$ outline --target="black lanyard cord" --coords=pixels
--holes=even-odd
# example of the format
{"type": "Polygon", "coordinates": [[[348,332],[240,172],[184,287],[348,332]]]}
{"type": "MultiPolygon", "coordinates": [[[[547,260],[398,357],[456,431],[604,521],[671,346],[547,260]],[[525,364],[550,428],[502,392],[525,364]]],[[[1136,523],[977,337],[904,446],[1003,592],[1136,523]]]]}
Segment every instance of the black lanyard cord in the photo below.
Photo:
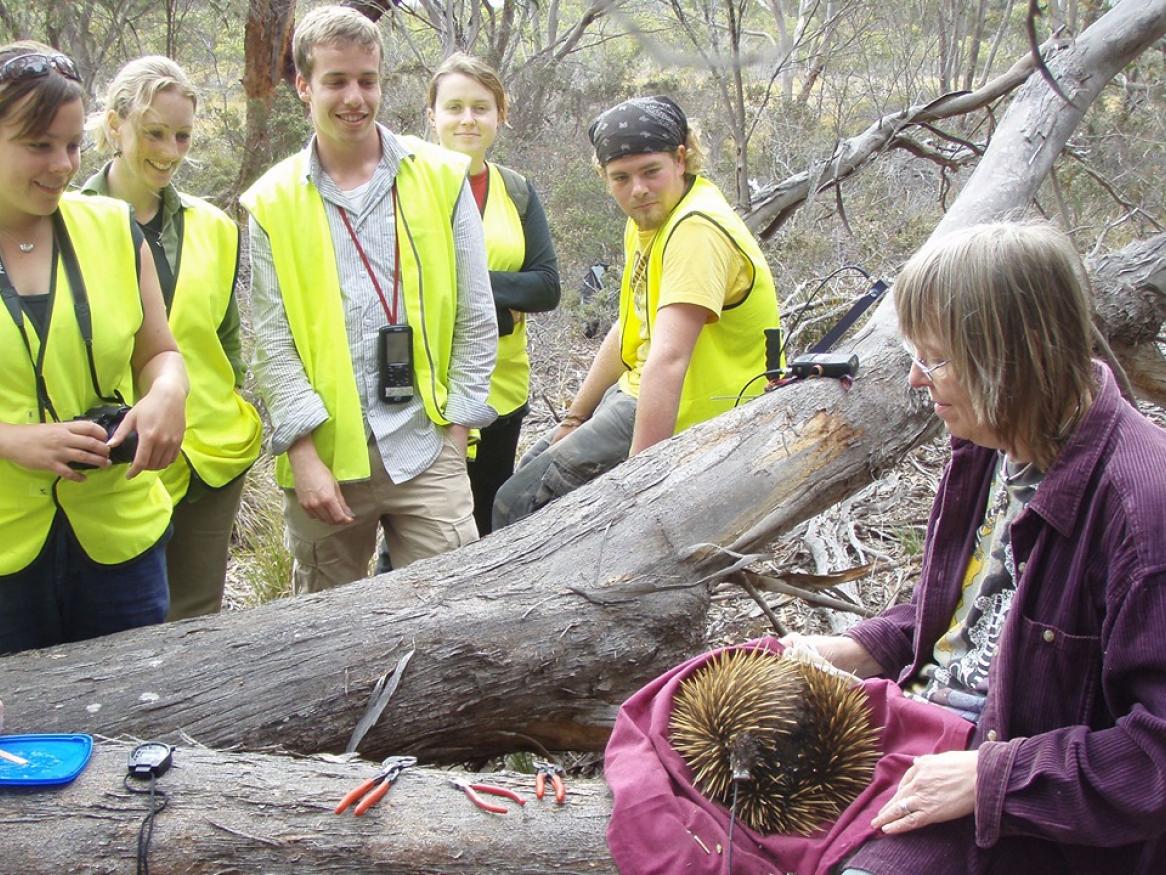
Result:
{"type": "MultiPolygon", "coordinates": [[[[51,416],[53,421],[60,421],[48,393],[47,386],[43,373],[43,367],[48,330],[51,319],[52,302],[55,296],[54,283],[50,280],[49,316],[46,320],[44,332],[45,336],[41,341],[38,352],[34,357],[26,326],[26,322],[20,297],[0,257],[0,294],[20,334],[33,369],[34,380],[38,409],[38,419],[42,422],[47,421],[46,415],[51,416]]],[[[52,260],[55,265],[57,254],[57,243],[54,235],[52,260]]]]}
{"type": "Polygon", "coordinates": [[[66,226],[59,210],[52,214],[55,243],[59,246],[61,259],[71,290],[75,316],[85,347],[92,386],[97,396],[108,403],[125,404],[123,396],[115,389],[112,396],[108,396],[103,392],[98,378],[93,350],[93,337],[91,311],[84,281],[81,273],[78,259],[66,226]]]}
{"type": "Polygon", "coordinates": [[[59,209],[51,215],[53,230],[52,274],[48,316],[38,352],[34,357],[31,347],[19,294],[0,258],[0,294],[20,333],[33,368],[40,422],[47,421],[46,414],[56,421],[60,420],[49,395],[43,369],[56,293],[55,278],[55,266],[59,256],[69,282],[75,317],[86,352],[87,363],[92,386],[97,396],[107,403],[125,404],[124,399],[117,389],[110,397],[102,391],[98,377],[93,349],[93,337],[91,311],[77,256],[59,209]]]}

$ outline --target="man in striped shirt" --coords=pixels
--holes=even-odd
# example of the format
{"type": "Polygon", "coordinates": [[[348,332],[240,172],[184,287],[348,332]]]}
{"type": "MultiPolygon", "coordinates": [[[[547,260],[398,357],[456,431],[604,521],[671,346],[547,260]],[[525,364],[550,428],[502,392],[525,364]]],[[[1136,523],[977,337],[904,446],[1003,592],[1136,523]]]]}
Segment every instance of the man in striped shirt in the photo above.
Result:
{"type": "Polygon", "coordinates": [[[394,135],[374,120],[380,102],[381,42],[377,27],[352,9],[330,5],[313,10],[300,22],[294,41],[297,92],[310,110],[315,134],[306,149],[271,168],[240,200],[248,210],[256,348],[254,369],[272,423],[271,452],[278,454],[277,479],[284,488],[288,539],[295,559],[294,590],[311,593],[367,576],[379,521],[383,524],[396,568],[478,539],[464,459],[468,430],[489,424],[496,414],[485,402],[495,357],[496,327],[480,220],[459,159],[422,142],[394,135]]]}

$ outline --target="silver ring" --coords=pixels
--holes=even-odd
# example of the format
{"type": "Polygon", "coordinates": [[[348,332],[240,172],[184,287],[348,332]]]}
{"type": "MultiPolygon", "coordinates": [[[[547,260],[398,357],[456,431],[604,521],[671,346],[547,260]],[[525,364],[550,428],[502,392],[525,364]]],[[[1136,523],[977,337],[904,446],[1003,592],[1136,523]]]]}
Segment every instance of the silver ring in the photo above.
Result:
{"type": "Polygon", "coordinates": [[[899,800],[898,806],[903,816],[909,816],[912,812],[905,799],[899,800]]]}

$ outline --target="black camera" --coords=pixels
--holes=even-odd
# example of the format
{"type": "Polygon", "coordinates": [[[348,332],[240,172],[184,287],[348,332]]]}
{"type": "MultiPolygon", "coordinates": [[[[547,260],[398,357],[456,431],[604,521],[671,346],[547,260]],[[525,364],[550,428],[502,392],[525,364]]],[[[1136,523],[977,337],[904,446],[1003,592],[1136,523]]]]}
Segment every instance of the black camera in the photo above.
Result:
{"type": "MultiPolygon", "coordinates": [[[[108,405],[91,408],[80,416],[74,417],[74,421],[87,421],[94,422],[106,431],[106,441],[111,438],[131,408],[123,405],[108,405]]],[[[110,449],[110,461],[115,464],[127,464],[132,462],[138,447],[138,435],[135,430],[127,435],[122,443],[110,449]]],[[[96,469],[98,466],[80,462],[71,462],[68,466],[76,470],[96,469]]]]}
{"type": "Polygon", "coordinates": [[[395,324],[382,327],[378,334],[378,343],[379,397],[382,402],[392,404],[405,403],[414,397],[413,371],[412,328],[407,324],[395,324]]]}

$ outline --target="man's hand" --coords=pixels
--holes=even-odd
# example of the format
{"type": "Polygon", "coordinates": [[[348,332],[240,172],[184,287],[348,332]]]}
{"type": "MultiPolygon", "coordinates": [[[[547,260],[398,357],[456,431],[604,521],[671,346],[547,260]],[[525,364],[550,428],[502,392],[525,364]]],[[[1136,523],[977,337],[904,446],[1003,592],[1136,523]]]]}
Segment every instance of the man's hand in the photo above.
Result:
{"type": "Polygon", "coordinates": [[[904,775],[895,794],[873,819],[871,826],[888,834],[905,833],[931,824],[951,821],[974,813],[978,751],[950,751],[918,757],[904,775]]]}
{"type": "Polygon", "coordinates": [[[55,423],[21,424],[0,424],[0,457],[28,469],[49,471],[64,479],[76,482],[84,482],[86,478],[82,472],[69,467],[70,463],[82,463],[104,468],[110,465],[105,429],[93,422],[82,419],[55,423]]]}
{"type": "Polygon", "coordinates": [[[552,445],[572,434],[577,429],[586,422],[586,418],[570,412],[568,412],[559,423],[552,435],[549,443],[552,445]]]}
{"type": "Polygon", "coordinates": [[[304,511],[311,518],[333,525],[348,525],[356,520],[346,502],[338,482],[318,455],[310,434],[297,440],[288,450],[288,457],[293,470],[297,500],[304,511]]]}
{"type": "Polygon", "coordinates": [[[797,642],[808,646],[837,668],[863,678],[870,677],[886,673],[884,669],[857,640],[846,636],[807,636],[796,633],[791,633],[780,639],[783,646],[788,647],[797,642]]]}
{"type": "Polygon", "coordinates": [[[447,432],[463,458],[466,456],[468,445],[469,427],[455,423],[451,423],[447,428],[447,432]]]}

